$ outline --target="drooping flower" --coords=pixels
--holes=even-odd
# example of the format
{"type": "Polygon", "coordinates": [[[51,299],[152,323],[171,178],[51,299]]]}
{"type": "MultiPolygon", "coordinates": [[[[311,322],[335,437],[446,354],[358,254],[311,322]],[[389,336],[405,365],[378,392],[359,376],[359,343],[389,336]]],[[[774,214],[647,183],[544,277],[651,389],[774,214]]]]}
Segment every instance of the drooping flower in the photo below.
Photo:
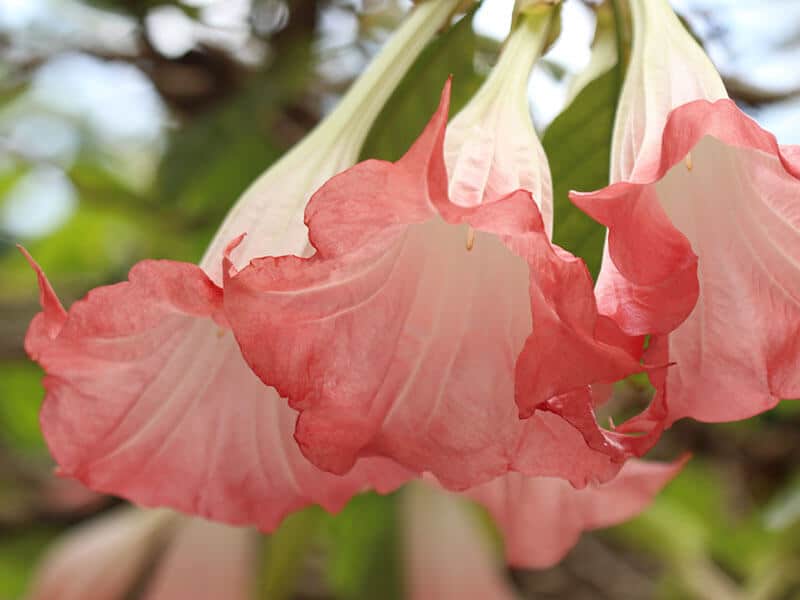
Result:
{"type": "Polygon", "coordinates": [[[254,531],[234,528],[198,519],[190,519],[165,510],[145,511],[130,507],[121,507],[77,527],[58,540],[47,553],[38,567],[26,600],[125,600],[135,590],[142,590],[139,596],[144,600],[188,599],[199,600],[250,600],[257,572],[256,554],[258,537],[254,531]]]}
{"type": "Polygon", "coordinates": [[[308,197],[321,182],[355,162],[363,139],[386,99],[421,49],[456,8],[459,0],[437,0],[420,4],[324,122],[244,194],[220,229],[200,266],[166,261],[144,261],[133,267],[127,282],[94,290],[65,312],[38,266],[43,312],[34,318],[26,339],[26,351],[45,368],[47,393],[41,415],[42,428],[61,474],[77,478],[93,489],[123,496],[145,506],[165,506],[231,523],[254,523],[264,529],[273,529],[286,513],[315,502],[332,511],[342,507],[352,494],[369,486],[385,492],[406,479],[405,470],[381,458],[364,459],[346,478],[323,473],[304,459],[291,436],[296,415],[273,389],[265,387],[244,363],[223,314],[221,280],[222,250],[232,237],[248,230],[250,234],[240,247],[241,260],[268,252],[304,253],[308,243],[302,215],[308,197]]]}
{"type": "Polygon", "coordinates": [[[672,463],[666,464],[630,459],[612,481],[576,489],[563,479],[544,477],[526,477],[518,473],[511,473],[465,492],[467,496],[483,504],[494,518],[504,535],[507,560],[514,565],[527,568],[545,568],[553,565],[562,559],[578,540],[582,532],[619,524],[635,516],[648,506],[653,499],[670,480],[676,476],[688,459],[684,458],[672,463]]]}
{"type": "Polygon", "coordinates": [[[546,224],[531,192],[542,193],[541,207],[551,207],[549,176],[530,122],[524,128],[525,84],[530,65],[541,50],[550,13],[536,12],[515,31],[498,68],[503,77],[491,79],[453,124],[456,143],[445,141],[449,87],[445,88],[440,107],[419,139],[399,162],[366,161],[328,181],[310,200],[305,217],[316,253],[312,257],[285,256],[258,258],[240,270],[237,243],[231,244],[224,273],[225,311],[249,364],[266,384],[274,386],[300,414],[294,434],[306,457],[328,472],[345,473],[363,456],[386,456],[416,472],[432,472],[447,488],[463,489],[513,470],[528,474],[566,477],[578,485],[611,477],[630,454],[643,452],[653,438],[627,438],[598,428],[592,410],[589,384],[613,381],[640,369],[640,339],[623,336],[612,320],[597,313],[591,279],[584,263],[551,243],[546,224]],[[589,445],[581,462],[559,450],[576,446],[560,426],[580,429],[589,445]],[[443,147],[450,158],[452,175],[448,180],[443,147]],[[552,420],[534,412],[539,409],[555,413],[552,420]]]}
{"type": "Polygon", "coordinates": [[[407,595],[410,600],[513,600],[517,597],[503,571],[501,563],[491,550],[488,537],[465,500],[416,482],[403,490],[403,540],[407,595]]]}
{"type": "MultiPolygon", "coordinates": [[[[632,0],[634,22],[634,48],[616,122],[612,153],[612,186],[591,194],[573,194],[573,202],[610,229],[598,289],[600,312],[612,316],[629,335],[654,334],[648,356],[653,363],[674,363],[662,376],[668,407],[667,424],[688,416],[707,421],[743,419],[774,406],[780,399],[800,396],[800,227],[800,165],[798,147],[780,147],[774,137],[741,112],[727,96],[720,77],[694,40],[689,36],[665,0],[632,0]]],[[[632,424],[652,423],[665,417],[650,410],[632,424]]],[[[663,397],[657,412],[663,412],[663,397]]]]}

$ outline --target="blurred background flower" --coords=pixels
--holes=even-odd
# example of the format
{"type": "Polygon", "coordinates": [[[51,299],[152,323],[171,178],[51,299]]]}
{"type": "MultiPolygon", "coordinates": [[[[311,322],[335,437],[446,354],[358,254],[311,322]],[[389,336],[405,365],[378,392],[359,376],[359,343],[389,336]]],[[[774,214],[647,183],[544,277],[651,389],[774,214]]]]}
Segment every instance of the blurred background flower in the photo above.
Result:
{"type": "MultiPolygon", "coordinates": [[[[91,527],[131,514],[116,502],[55,479],[37,425],[41,372],[23,355],[22,336],[38,304],[34,277],[12,246],[23,241],[46,270],[67,305],[94,286],[121,280],[135,261],[150,256],[197,262],[221,218],[247,185],[328,112],[409,8],[401,0],[0,0],[0,301],[0,600],[21,598],[50,543],[78,527],[91,527]]],[[[792,598],[800,595],[800,410],[789,402],[757,418],[725,426],[678,422],[665,436],[653,457],[669,459],[688,449],[696,456],[643,517],[611,530],[588,534],[561,564],[546,571],[497,570],[496,576],[523,598],[758,598],[792,598]]],[[[555,241],[585,258],[592,269],[598,267],[603,233],[569,207],[567,189],[594,189],[606,184],[611,123],[620,81],[614,32],[606,3],[565,0],[560,36],[535,70],[529,84],[531,108],[553,171],[556,210],[555,241]]],[[[253,598],[401,598],[408,559],[402,550],[403,496],[359,496],[335,519],[314,508],[294,516],[269,538],[248,532],[254,564],[253,598]]],[[[800,49],[800,5],[794,0],[674,0],[673,4],[710,53],[736,102],[785,143],[800,143],[800,74],[795,67],[800,49]]],[[[428,48],[389,102],[367,142],[363,155],[396,159],[432,111],[447,73],[455,74],[453,113],[464,104],[486,75],[510,26],[513,0],[486,0],[428,48]]],[[[608,413],[622,414],[646,402],[651,390],[637,378],[617,386],[608,413]]],[[[502,555],[492,523],[480,512],[464,509],[479,527],[476,535],[499,547],[485,552],[488,562],[502,555]]],[[[215,527],[185,525],[180,532],[215,527]]]]}

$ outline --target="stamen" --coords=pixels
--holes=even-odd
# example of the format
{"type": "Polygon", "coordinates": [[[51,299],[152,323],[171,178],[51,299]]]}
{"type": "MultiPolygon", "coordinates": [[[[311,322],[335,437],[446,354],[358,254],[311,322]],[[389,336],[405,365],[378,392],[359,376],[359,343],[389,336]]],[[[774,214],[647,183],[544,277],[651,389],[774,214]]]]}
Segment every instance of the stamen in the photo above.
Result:
{"type": "Polygon", "coordinates": [[[469,226],[467,231],[467,235],[466,246],[467,251],[471,251],[474,246],[475,236],[475,232],[473,228],[469,226]]]}
{"type": "Polygon", "coordinates": [[[216,333],[217,337],[220,338],[224,337],[224,336],[226,333],[225,329],[219,328],[216,333]]]}
{"type": "Polygon", "coordinates": [[[693,161],[692,157],[691,152],[687,153],[687,154],[685,158],[685,165],[688,171],[692,171],[693,169],[693,161]]]}

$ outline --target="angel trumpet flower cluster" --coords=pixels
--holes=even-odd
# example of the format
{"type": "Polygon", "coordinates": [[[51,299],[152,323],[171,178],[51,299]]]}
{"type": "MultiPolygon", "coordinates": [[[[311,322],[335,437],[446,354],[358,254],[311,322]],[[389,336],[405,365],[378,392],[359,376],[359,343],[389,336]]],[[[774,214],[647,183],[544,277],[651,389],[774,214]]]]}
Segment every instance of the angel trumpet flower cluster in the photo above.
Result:
{"type": "Polygon", "coordinates": [[[665,426],[684,415],[713,420],[748,416],[800,391],[800,309],[798,180],[800,151],[781,147],[725,98],[718,76],[663,0],[632,0],[636,38],[615,132],[612,187],[572,199],[610,229],[607,252],[597,290],[583,262],[552,243],[551,178],[527,110],[526,80],[547,39],[553,8],[527,4],[491,77],[448,126],[449,81],[433,118],[406,154],[395,163],[371,160],[352,166],[373,119],[414,57],[460,2],[433,0],[421,4],[323,124],[251,187],[226,219],[200,266],[166,261],[139,262],[124,283],[94,290],[65,312],[38,266],[43,311],[31,323],[25,346],[47,372],[42,427],[62,474],[147,506],[165,506],[214,519],[272,530],[286,514],[313,502],[335,511],[360,490],[386,491],[421,476],[484,503],[506,533],[509,560],[525,566],[545,566],[562,557],[581,530],[615,523],[637,513],[683,464],[660,465],[633,460],[651,448],[665,426]],[[597,425],[592,388],[646,370],[657,387],[656,400],[644,414],[612,431],[597,425]]]}

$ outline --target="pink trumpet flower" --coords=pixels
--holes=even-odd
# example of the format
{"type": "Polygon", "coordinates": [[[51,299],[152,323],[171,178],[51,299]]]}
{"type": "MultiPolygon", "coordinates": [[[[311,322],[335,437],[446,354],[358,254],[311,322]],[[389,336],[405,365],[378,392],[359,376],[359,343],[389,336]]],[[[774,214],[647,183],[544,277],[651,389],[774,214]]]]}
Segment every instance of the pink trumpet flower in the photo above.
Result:
{"type": "Polygon", "coordinates": [[[663,464],[632,459],[628,460],[613,480],[602,484],[592,484],[582,489],[576,489],[563,479],[543,477],[525,477],[518,473],[511,473],[465,492],[465,495],[483,504],[494,518],[504,536],[507,561],[514,565],[527,568],[543,568],[552,566],[562,559],[578,540],[582,532],[619,524],[635,516],[648,506],[661,489],[678,474],[687,460],[688,456],[671,463],[663,464]]]}
{"type": "MultiPolygon", "coordinates": [[[[413,54],[457,5],[457,0],[423,2],[341,104],[317,131],[252,186],[225,221],[200,266],[168,261],[143,261],[130,270],[129,281],[97,289],[65,311],[37,264],[43,310],[31,323],[25,348],[47,371],[42,428],[62,474],[81,480],[92,489],[120,495],[146,506],[164,506],[226,522],[272,530],[286,514],[314,502],[334,512],[361,489],[386,491],[427,472],[448,489],[467,491],[491,510],[509,536],[524,534],[505,511],[515,505],[526,527],[558,527],[530,557],[515,549],[512,560],[535,567],[558,559],[582,529],[618,521],[642,508],[679,466],[631,467],[610,483],[629,457],[642,455],[656,440],[661,425],[645,424],[639,436],[601,429],[596,422],[591,388],[642,370],[640,334],[628,335],[597,308],[591,279],[584,263],[550,241],[552,203],[549,175],[525,105],[525,81],[547,33],[550,12],[536,10],[515,29],[492,79],[448,129],[449,82],[430,124],[399,162],[367,161],[327,179],[354,162],[369,123],[413,54]],[[541,489],[572,500],[563,522],[529,525],[541,489]],[[598,516],[593,506],[608,507],[608,516],[598,516]]],[[[665,363],[654,362],[649,371],[659,376],[665,363]]]]}
{"type": "MultiPolygon", "coordinates": [[[[625,336],[611,319],[597,312],[591,278],[583,262],[553,245],[531,190],[543,193],[542,207],[551,207],[549,175],[531,126],[518,127],[525,110],[525,78],[505,69],[502,57],[498,70],[508,76],[490,80],[452,125],[457,142],[448,146],[445,133],[450,85],[446,86],[440,106],[422,135],[398,162],[366,161],[331,179],[311,197],[305,217],[315,254],[308,258],[288,255],[255,259],[239,270],[238,240],[231,244],[224,272],[225,312],[248,363],[267,385],[274,386],[300,414],[294,434],[305,456],[325,471],[346,474],[362,457],[388,456],[416,473],[430,472],[449,489],[464,489],[510,471],[567,478],[577,485],[610,479],[628,456],[644,452],[655,440],[655,428],[645,437],[627,437],[600,429],[595,421],[589,385],[614,381],[643,368],[639,361],[641,338],[625,336]],[[586,439],[582,461],[561,451],[578,446],[566,431],[574,426],[586,439]],[[445,150],[455,168],[449,180],[445,162],[445,150]],[[519,169],[524,154],[532,165],[519,169]]],[[[512,37],[504,54],[525,76],[542,47],[549,16],[546,11],[527,19],[512,37]],[[530,63],[518,61],[528,52],[530,63]]]]}
{"type": "Polygon", "coordinates": [[[719,75],[664,0],[632,0],[635,44],[617,118],[612,153],[612,185],[598,192],[572,195],[573,202],[610,229],[598,290],[600,312],[612,316],[629,335],[654,334],[647,360],[659,364],[673,364],[660,375],[660,403],[627,425],[640,426],[664,420],[667,425],[685,416],[715,422],[743,419],[773,407],[780,399],[800,397],[800,148],[783,146],[729,101],[719,75]]]}
{"type": "Polygon", "coordinates": [[[94,490],[123,496],[145,506],[164,506],[230,523],[254,523],[264,530],[274,529],[286,514],[313,502],[331,510],[339,510],[353,494],[370,487],[386,492],[408,478],[405,470],[382,458],[366,458],[345,478],[322,472],[304,459],[291,436],[296,415],[273,389],[263,385],[244,362],[223,313],[221,281],[222,249],[242,229],[252,233],[240,249],[243,260],[267,252],[304,252],[309,242],[301,218],[310,192],[329,177],[356,162],[364,138],[385,101],[427,41],[449,19],[459,0],[437,0],[420,3],[334,110],[315,130],[250,187],[222,225],[200,266],[170,261],[143,261],[132,268],[127,282],[95,289],[65,312],[41,270],[31,261],[39,276],[43,311],[33,319],[26,340],[26,350],[46,370],[46,396],[41,415],[42,430],[62,475],[76,478],[94,490]]]}

